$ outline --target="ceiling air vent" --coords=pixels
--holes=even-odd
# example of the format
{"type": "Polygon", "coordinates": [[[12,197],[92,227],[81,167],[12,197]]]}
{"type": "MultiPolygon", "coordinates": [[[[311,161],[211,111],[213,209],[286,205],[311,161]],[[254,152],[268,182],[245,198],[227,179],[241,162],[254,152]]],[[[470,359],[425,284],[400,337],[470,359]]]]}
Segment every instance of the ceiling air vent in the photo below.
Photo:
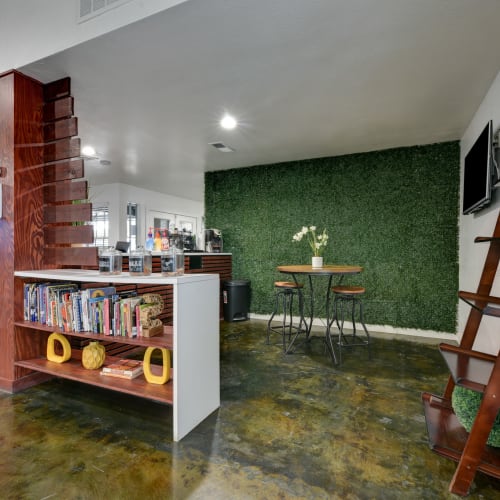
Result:
{"type": "Polygon", "coordinates": [[[221,152],[234,152],[235,150],[231,148],[220,142],[215,142],[213,143],[208,143],[216,149],[221,152]]]}
{"type": "Polygon", "coordinates": [[[82,23],[99,15],[112,9],[122,5],[133,0],[77,0],[79,5],[78,10],[78,17],[77,22],[82,23]]]}

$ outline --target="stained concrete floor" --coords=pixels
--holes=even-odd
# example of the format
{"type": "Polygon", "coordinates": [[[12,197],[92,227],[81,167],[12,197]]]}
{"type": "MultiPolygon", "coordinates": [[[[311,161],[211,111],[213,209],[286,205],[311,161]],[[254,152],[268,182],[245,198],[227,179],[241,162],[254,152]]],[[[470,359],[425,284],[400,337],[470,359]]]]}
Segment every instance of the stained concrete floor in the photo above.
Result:
{"type": "MultiPolygon", "coordinates": [[[[442,393],[448,374],[436,346],[401,340],[374,338],[372,361],[368,361],[365,348],[346,354],[342,367],[333,367],[325,355],[321,341],[316,341],[308,348],[287,356],[283,355],[277,337],[270,346],[265,344],[265,322],[253,320],[221,324],[221,407],[179,443],[173,443],[171,437],[171,413],[169,407],[64,380],[55,380],[15,395],[0,394],[0,499],[9,499],[321,499],[436,499],[459,498],[447,492],[456,465],[429,450],[420,396],[422,391],[442,393]]],[[[500,482],[478,473],[472,489],[471,499],[500,499],[500,482]]]]}

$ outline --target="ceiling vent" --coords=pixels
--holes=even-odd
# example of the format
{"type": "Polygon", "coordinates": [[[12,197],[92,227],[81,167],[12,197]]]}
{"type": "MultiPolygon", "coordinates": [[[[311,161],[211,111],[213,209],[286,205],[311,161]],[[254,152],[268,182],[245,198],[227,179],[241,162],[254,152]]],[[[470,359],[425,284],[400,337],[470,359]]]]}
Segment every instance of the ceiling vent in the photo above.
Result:
{"type": "Polygon", "coordinates": [[[78,15],[77,22],[82,23],[99,15],[110,10],[120,6],[126,3],[128,3],[133,0],[77,0],[78,4],[78,15]]]}
{"type": "Polygon", "coordinates": [[[234,152],[235,150],[231,148],[220,142],[215,142],[213,143],[208,143],[216,149],[221,152],[234,152]]]}

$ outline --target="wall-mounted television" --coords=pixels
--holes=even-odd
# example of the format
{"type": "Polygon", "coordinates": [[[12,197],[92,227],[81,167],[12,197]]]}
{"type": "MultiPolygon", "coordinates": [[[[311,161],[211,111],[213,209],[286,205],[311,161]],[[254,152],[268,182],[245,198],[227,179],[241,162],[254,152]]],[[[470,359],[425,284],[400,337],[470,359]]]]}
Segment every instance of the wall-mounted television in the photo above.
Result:
{"type": "Polygon", "coordinates": [[[464,164],[463,193],[463,215],[476,212],[488,205],[491,201],[492,187],[497,180],[496,166],[494,160],[492,139],[492,121],[489,121],[470,149],[465,157],[464,164]]]}

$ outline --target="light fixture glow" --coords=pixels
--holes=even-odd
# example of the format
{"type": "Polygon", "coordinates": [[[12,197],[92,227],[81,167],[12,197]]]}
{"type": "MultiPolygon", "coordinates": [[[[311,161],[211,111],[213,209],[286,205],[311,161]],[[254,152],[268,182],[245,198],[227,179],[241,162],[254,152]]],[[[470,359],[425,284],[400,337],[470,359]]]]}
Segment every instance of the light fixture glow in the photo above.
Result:
{"type": "Polygon", "coordinates": [[[231,130],[235,128],[237,126],[237,122],[235,118],[232,116],[228,114],[226,114],[220,121],[220,126],[225,129],[231,130]]]}
{"type": "Polygon", "coordinates": [[[96,156],[96,150],[91,146],[84,146],[81,150],[81,154],[84,156],[88,157],[92,157],[96,156]]]}

